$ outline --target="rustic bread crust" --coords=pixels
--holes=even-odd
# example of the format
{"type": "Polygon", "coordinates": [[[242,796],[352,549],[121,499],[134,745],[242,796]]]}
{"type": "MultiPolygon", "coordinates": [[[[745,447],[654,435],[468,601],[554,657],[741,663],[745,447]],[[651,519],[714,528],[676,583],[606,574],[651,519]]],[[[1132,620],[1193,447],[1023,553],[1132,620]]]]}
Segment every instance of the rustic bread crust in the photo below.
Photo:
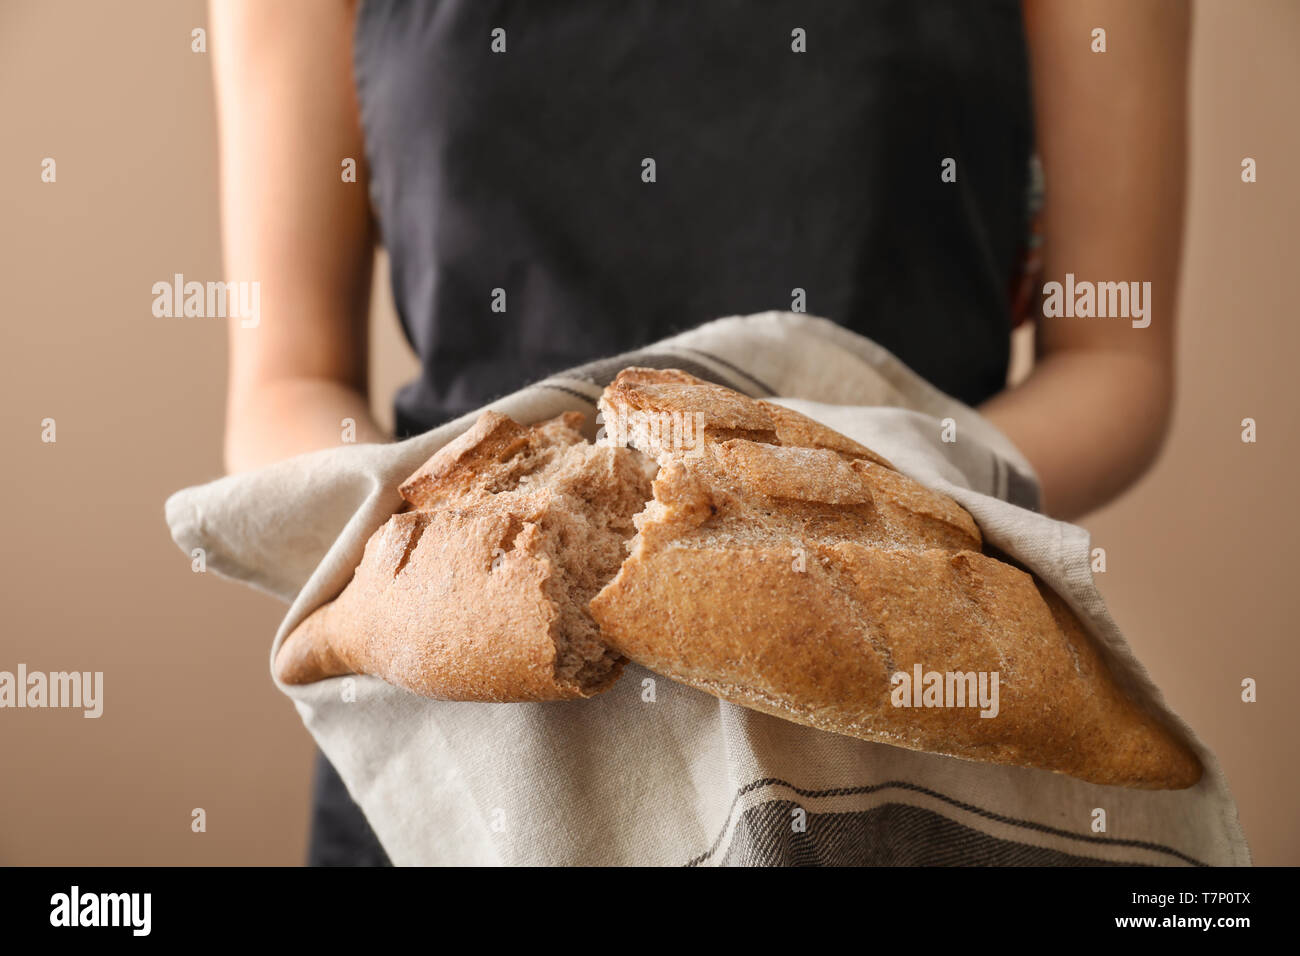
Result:
{"type": "Polygon", "coordinates": [[[534,549],[538,527],[554,504],[547,494],[510,502],[510,507],[396,514],[369,542],[355,577],[339,598],[313,613],[286,643],[279,659],[281,680],[294,684],[346,673],[369,673],[422,695],[436,698],[489,701],[560,699],[581,694],[560,686],[555,677],[556,648],[549,632],[559,613],[545,593],[544,580],[552,571],[548,558],[534,549]],[[310,673],[322,653],[319,647],[326,647],[333,673],[310,673]]]}
{"type": "Polygon", "coordinates": [[[286,683],[299,684],[350,673],[371,674],[430,698],[494,702],[544,701],[589,697],[613,685],[625,660],[600,641],[584,605],[622,562],[634,515],[649,495],[649,478],[642,455],[627,449],[597,448],[584,442],[578,431],[583,417],[575,412],[530,428],[488,411],[461,437],[445,446],[400,487],[414,509],[395,515],[371,536],[353,579],[337,598],[313,612],[286,638],[276,658],[277,675],[286,683]]]}
{"type": "Polygon", "coordinates": [[[862,459],[893,470],[893,465],[870,449],[804,415],[774,403],[752,399],[727,387],[704,381],[680,370],[630,367],[620,372],[605,390],[599,402],[605,436],[599,443],[630,445],[658,459],[687,450],[674,446],[667,433],[673,428],[650,428],[647,419],[669,422],[683,422],[688,439],[710,444],[736,438],[775,445],[828,449],[849,460],[862,459]],[[698,429],[691,427],[696,420],[703,426],[698,429]]]}
{"type": "Polygon", "coordinates": [[[823,730],[927,752],[1056,771],[1096,783],[1147,788],[1182,788],[1201,777],[1196,758],[1151,717],[1130,704],[1114,683],[1091,643],[1078,630],[1061,626],[1029,575],[975,552],[882,550],[847,541],[810,547],[804,571],[797,570],[790,547],[660,547],[634,553],[616,579],[593,600],[591,608],[607,639],[628,657],[653,670],[727,700],[823,730]],[[978,708],[897,708],[891,704],[891,674],[912,672],[915,665],[938,672],[1000,671],[999,714],[980,718],[978,708]]]}
{"type": "Polygon", "coordinates": [[[557,418],[529,428],[495,411],[485,411],[469,430],[443,447],[399,486],[399,493],[413,508],[429,510],[446,505],[462,497],[485,495],[510,484],[511,479],[527,469],[536,467],[535,458],[585,441],[579,430],[583,420],[581,413],[567,412],[557,418]]]}
{"type": "MultiPolygon", "coordinates": [[[[1158,789],[1191,787],[1201,776],[1200,762],[1184,742],[1122,692],[1095,644],[1063,601],[1029,574],[982,553],[978,528],[962,507],[873,459],[863,458],[801,426],[786,427],[781,444],[728,438],[687,453],[633,434],[661,463],[652,501],[638,518],[631,556],[589,606],[607,641],[632,661],[726,700],[816,728],[917,750],[1056,771],[1096,783],[1158,789]],[[999,672],[999,713],[985,719],[976,708],[893,706],[893,674],[923,672],[999,672]],[[791,447],[796,435],[811,436],[816,448],[791,447]]],[[[731,432],[742,419],[708,387],[692,400],[689,383],[674,381],[672,392],[642,386],[635,371],[607,393],[601,409],[651,414],[703,406],[714,436],[731,432]]]]}

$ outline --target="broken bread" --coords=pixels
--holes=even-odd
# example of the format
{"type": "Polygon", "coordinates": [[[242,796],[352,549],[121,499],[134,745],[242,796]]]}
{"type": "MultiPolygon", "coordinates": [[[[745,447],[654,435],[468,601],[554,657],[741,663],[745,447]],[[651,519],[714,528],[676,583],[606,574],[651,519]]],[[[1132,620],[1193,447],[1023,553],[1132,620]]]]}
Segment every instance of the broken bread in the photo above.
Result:
{"type": "Polygon", "coordinates": [[[603,638],[630,660],[733,703],[831,732],[960,758],[1046,769],[1097,783],[1154,789],[1186,788],[1201,778],[1201,764],[1184,741],[1122,690],[1097,647],[1065,603],[1033,576],[984,552],[975,522],[956,502],[902,475],[879,456],[862,454],[855,442],[799,415],[680,373],[628,368],[605,391],[600,402],[607,445],[626,441],[660,463],[652,500],[635,520],[639,531],[618,574],[590,603],[603,638]]]}
{"type": "Polygon", "coordinates": [[[631,555],[590,606],[604,639],[622,654],[652,670],[731,702],[824,730],[913,749],[984,761],[1042,768],[1101,783],[1150,788],[1186,787],[1201,775],[1195,756],[1154,718],[1127,700],[1064,602],[1023,571],[981,553],[968,520],[916,493],[896,494],[882,467],[861,460],[846,466],[831,451],[767,446],[733,439],[707,449],[701,460],[668,462],[654,483],[655,500],[640,517],[631,555]],[[959,675],[960,700],[918,699],[911,682],[927,674],[959,675]],[[898,705],[899,674],[907,675],[907,699],[898,705]],[[993,700],[976,697],[997,674],[993,700]]]}
{"type": "Polygon", "coordinates": [[[592,696],[612,686],[627,659],[716,697],[814,728],[920,751],[1055,771],[1100,784],[1157,789],[1191,787],[1203,773],[1198,759],[1180,736],[1127,692],[1069,606],[1033,575],[988,553],[974,519],[957,502],[907,477],[870,449],[796,412],[672,369],[627,368],[605,389],[599,404],[602,428],[596,446],[583,441],[576,412],[529,428],[490,411],[400,485],[407,507],[372,536],[351,584],[290,634],[277,656],[277,674],[291,684],[352,672],[374,674],[427,697],[479,701],[540,701],[592,696]]]}
{"type": "Polygon", "coordinates": [[[601,641],[586,604],[614,574],[626,556],[625,541],[635,532],[631,520],[649,496],[651,467],[636,451],[587,444],[578,430],[584,416],[573,412],[529,429],[495,412],[485,412],[471,429],[443,448],[399,488],[411,509],[397,514],[373,534],[351,582],[336,599],[313,612],[285,640],[276,658],[276,673],[285,683],[298,684],[350,673],[372,674],[423,696],[442,699],[502,702],[541,701],[588,697],[607,689],[618,677],[624,658],[601,641]]]}

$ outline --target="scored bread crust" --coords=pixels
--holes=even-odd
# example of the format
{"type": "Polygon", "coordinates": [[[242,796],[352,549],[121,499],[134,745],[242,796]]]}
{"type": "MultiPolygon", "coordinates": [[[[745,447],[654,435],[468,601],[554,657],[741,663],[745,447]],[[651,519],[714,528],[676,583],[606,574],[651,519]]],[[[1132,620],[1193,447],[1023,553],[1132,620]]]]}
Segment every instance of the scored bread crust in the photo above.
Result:
{"type": "Polygon", "coordinates": [[[830,449],[845,458],[870,461],[893,470],[893,465],[870,449],[804,415],[774,403],[752,399],[727,387],[704,381],[680,370],[630,367],[621,371],[604,391],[598,403],[604,428],[597,444],[627,445],[638,449],[660,461],[689,449],[677,448],[664,432],[685,431],[685,440],[700,444],[721,442],[731,438],[742,438],[767,444],[830,449]]]}
{"type": "Polygon", "coordinates": [[[715,403],[716,386],[694,386],[677,376],[666,382],[634,369],[607,390],[600,406],[606,418],[701,410],[707,442],[688,453],[633,427],[627,435],[662,464],[627,562],[589,605],[606,641],[641,665],[726,700],[820,729],[917,750],[1062,772],[1095,783],[1157,789],[1191,787],[1203,772],[1194,753],[1152,714],[1134,704],[1118,685],[1098,649],[1064,601],[1028,573],[982,553],[979,533],[968,513],[951,500],[892,470],[880,460],[864,459],[806,428],[798,433],[821,447],[795,447],[790,429],[775,442],[723,436],[762,431],[739,395],[715,403]],[[999,713],[981,718],[978,707],[896,707],[893,674],[913,675],[916,664],[927,673],[999,673],[999,713]]]}
{"type": "Polygon", "coordinates": [[[495,412],[485,412],[467,432],[444,447],[399,487],[411,510],[397,513],[371,536],[352,580],[337,598],[314,611],[285,639],[276,658],[276,675],[288,685],[352,673],[372,674],[429,698],[513,703],[590,697],[614,684],[625,660],[601,641],[585,603],[614,574],[626,554],[624,543],[634,532],[631,519],[649,496],[650,473],[642,455],[628,449],[592,446],[578,432],[584,416],[574,412],[529,428],[495,412]]]}
{"type": "Polygon", "coordinates": [[[567,412],[556,418],[531,427],[524,426],[504,415],[490,410],[481,414],[471,428],[443,447],[399,486],[399,492],[412,508],[428,510],[442,507],[462,498],[481,499],[515,484],[518,477],[538,468],[540,458],[554,457],[559,450],[584,443],[580,430],[584,415],[576,412],[567,412]]]}

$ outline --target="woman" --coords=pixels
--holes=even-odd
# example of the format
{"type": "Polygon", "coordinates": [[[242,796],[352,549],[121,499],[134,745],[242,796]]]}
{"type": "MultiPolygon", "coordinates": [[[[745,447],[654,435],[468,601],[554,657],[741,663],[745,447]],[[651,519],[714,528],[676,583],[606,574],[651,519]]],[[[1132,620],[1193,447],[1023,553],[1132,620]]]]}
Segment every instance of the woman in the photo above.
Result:
{"type": "MultiPolygon", "coordinates": [[[[431,428],[550,372],[643,344],[717,316],[804,307],[875,339],[945,391],[977,407],[1009,436],[1038,470],[1046,512],[1074,518],[1113,498],[1141,475],[1159,452],[1172,400],[1175,300],[1182,225],[1188,13],[1182,2],[897,0],[850,4],[682,2],[524,4],[387,0],[214,0],[212,23],[221,146],[224,251],[230,277],[261,282],[263,322],[253,331],[231,324],[227,465],[237,471],[339,442],[341,419],[355,420],[357,442],[389,439],[368,414],[366,324],[373,246],[382,239],[392,261],[394,300],[423,372],[395,398],[398,437],[431,428]],[[1028,159],[1036,149],[1048,189],[1042,221],[1043,281],[1150,282],[1149,325],[1069,314],[1038,319],[1034,372],[1016,388],[1006,389],[1014,285],[1026,236],[1028,159]]],[[[311,856],[313,862],[383,863],[382,851],[322,757],[311,856]]]]}

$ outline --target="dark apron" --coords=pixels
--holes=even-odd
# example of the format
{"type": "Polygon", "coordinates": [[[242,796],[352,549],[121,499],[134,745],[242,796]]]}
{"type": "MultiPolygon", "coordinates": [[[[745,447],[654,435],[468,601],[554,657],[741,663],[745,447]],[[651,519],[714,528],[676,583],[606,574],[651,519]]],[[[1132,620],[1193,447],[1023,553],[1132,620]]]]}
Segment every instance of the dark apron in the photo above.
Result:
{"type": "MultiPolygon", "coordinates": [[[[1005,387],[1011,326],[1009,295],[1025,233],[1027,164],[1032,148],[1031,106],[1023,28],[1018,0],[895,0],[740,2],[521,2],[364,0],[355,33],[355,69],[365,133],[372,203],[390,259],[396,310],[423,369],[394,399],[399,436],[421,432],[557,370],[636,347],[717,317],[771,310],[805,310],[867,335],[950,395],[975,405],[1005,387]],[[945,159],[955,160],[955,183],[941,177],[945,159]],[[504,53],[492,50],[497,29],[504,31],[504,53]]],[[[334,857],[374,863],[383,853],[328,765],[320,781],[315,829],[334,857]]]]}

